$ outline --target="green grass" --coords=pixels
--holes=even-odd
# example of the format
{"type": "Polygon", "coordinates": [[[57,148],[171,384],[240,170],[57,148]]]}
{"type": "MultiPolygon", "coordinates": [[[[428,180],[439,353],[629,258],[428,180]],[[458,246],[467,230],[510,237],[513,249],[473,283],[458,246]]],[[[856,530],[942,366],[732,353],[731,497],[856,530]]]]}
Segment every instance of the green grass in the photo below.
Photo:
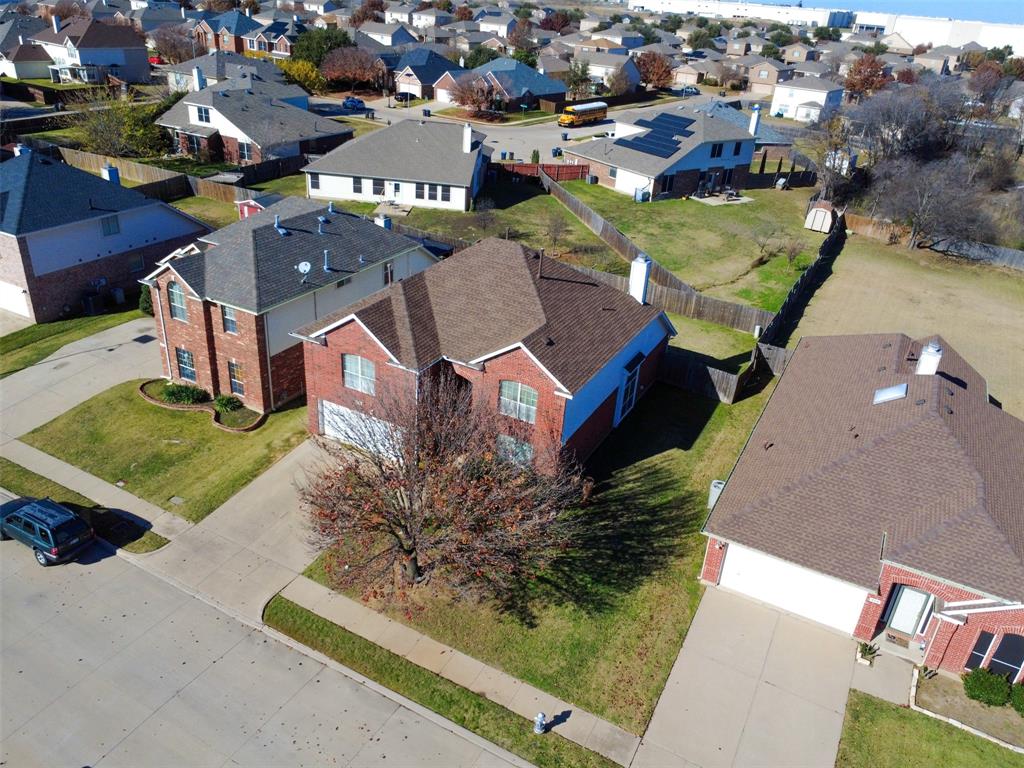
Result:
{"type": "Polygon", "coordinates": [[[118,312],[88,317],[82,317],[33,325],[0,337],[0,378],[36,364],[67,344],[129,321],[148,317],[136,309],[126,309],[118,312]]]}
{"type": "Polygon", "coordinates": [[[382,120],[369,120],[364,118],[354,117],[338,117],[330,118],[338,122],[348,125],[354,129],[353,139],[368,133],[370,133],[385,127],[386,122],[382,120]]]}
{"type": "Polygon", "coordinates": [[[83,145],[85,142],[85,133],[77,126],[72,125],[54,129],[28,134],[31,138],[49,142],[63,146],[76,147],[83,145]]]}
{"type": "Polygon", "coordinates": [[[90,523],[98,535],[113,545],[133,553],[140,554],[153,551],[169,543],[166,538],[98,505],[90,499],[0,456],[0,486],[17,495],[51,499],[74,510],[90,523]]]}
{"type": "Polygon", "coordinates": [[[306,411],[304,405],[273,413],[257,431],[237,435],[216,428],[208,412],[172,411],[147,402],[137,394],[138,381],[121,384],[88,400],[23,437],[23,441],[112,483],[123,481],[125,490],[197,523],[306,438],[306,411]],[[169,500],[174,496],[184,497],[184,504],[176,505],[169,500]]]}
{"type": "Polygon", "coordinates": [[[713,359],[709,363],[724,370],[736,372],[747,363],[756,342],[752,335],[710,322],[681,316],[674,313],[667,313],[678,333],[669,343],[713,359]]]}
{"type": "MultiPolygon", "coordinates": [[[[597,480],[594,499],[581,513],[586,516],[579,541],[544,573],[522,603],[503,611],[499,606],[450,601],[430,593],[415,597],[416,608],[388,612],[395,620],[406,621],[432,637],[633,732],[643,733],[703,593],[697,579],[705,540],[698,532],[706,516],[707,490],[712,479],[726,477],[764,403],[767,391],[730,407],[661,385],[654,388],[590,462],[587,472],[597,480]]],[[[309,578],[324,580],[323,561],[308,568],[309,578]]]]}
{"type": "Polygon", "coordinates": [[[614,768],[616,764],[554,733],[539,737],[532,734],[532,725],[529,721],[491,701],[432,673],[334,624],[279,596],[274,596],[265,609],[264,620],[268,625],[363,675],[424,706],[501,747],[517,754],[541,768],[614,768]]]}
{"type": "Polygon", "coordinates": [[[200,177],[210,176],[225,171],[238,170],[237,164],[221,162],[206,162],[184,155],[176,155],[169,157],[137,158],[137,162],[162,168],[169,171],[200,177]]]}
{"type": "Polygon", "coordinates": [[[0,78],[3,83],[30,85],[44,89],[57,91],[70,90],[86,90],[101,87],[96,85],[81,83],[55,83],[46,78],[32,78],[18,79],[5,76],[0,78]]]}
{"type": "Polygon", "coordinates": [[[769,311],[777,311],[800,272],[812,259],[825,236],[803,229],[804,211],[810,190],[752,190],[743,192],[755,202],[728,206],[708,206],[693,200],[678,199],[636,204],[627,196],[600,186],[574,181],[563,184],[567,189],[608,220],[665,267],[697,289],[722,298],[742,301],[769,311]],[[752,267],[760,253],[754,237],[775,232],[778,239],[795,238],[804,246],[792,266],[785,255],[777,256],[764,266],[752,267]]]}
{"type": "Polygon", "coordinates": [[[234,410],[228,411],[218,414],[220,423],[227,427],[234,428],[242,428],[250,426],[259,418],[260,414],[245,407],[241,407],[234,410]]]}
{"type": "Polygon", "coordinates": [[[213,229],[219,229],[239,220],[238,210],[235,204],[197,196],[191,196],[174,201],[171,205],[176,208],[196,218],[205,223],[213,229]]]}
{"type": "Polygon", "coordinates": [[[955,766],[959,768],[1024,768],[1024,756],[905,707],[901,707],[852,689],[849,696],[836,768],[905,768],[909,766],[955,766]]]}
{"type": "Polygon", "coordinates": [[[276,179],[270,181],[262,182],[250,185],[250,188],[270,193],[274,193],[289,196],[306,197],[307,192],[306,183],[306,177],[304,173],[298,173],[276,179]]]}

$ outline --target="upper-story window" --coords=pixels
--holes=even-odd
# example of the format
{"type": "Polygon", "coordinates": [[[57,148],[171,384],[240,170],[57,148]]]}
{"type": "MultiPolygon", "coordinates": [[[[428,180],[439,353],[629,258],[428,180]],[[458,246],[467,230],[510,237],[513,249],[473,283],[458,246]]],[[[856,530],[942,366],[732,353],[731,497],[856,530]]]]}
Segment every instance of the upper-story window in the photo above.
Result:
{"type": "Polygon", "coordinates": [[[735,142],[733,152],[733,156],[739,156],[741,152],[742,146],[742,142],[735,142]]]}
{"type": "Polygon", "coordinates": [[[210,123],[210,115],[209,108],[204,106],[198,106],[197,109],[197,121],[201,123],[210,123]]]}
{"type": "Polygon", "coordinates": [[[375,395],[375,366],[373,362],[360,356],[346,353],[343,357],[343,380],[346,387],[371,395],[375,395]]]}
{"type": "Polygon", "coordinates": [[[240,142],[238,146],[239,148],[239,159],[242,161],[252,161],[252,146],[250,143],[240,142]]]}
{"type": "Polygon", "coordinates": [[[516,381],[501,380],[499,391],[499,413],[533,424],[536,422],[536,417],[538,393],[535,389],[516,381]]]}
{"type": "Polygon", "coordinates": [[[723,143],[716,143],[711,145],[711,158],[720,158],[723,153],[723,143]]]}
{"type": "Polygon", "coordinates": [[[390,285],[394,280],[394,269],[393,262],[387,262],[383,264],[383,281],[385,286],[390,285]]]}
{"type": "Polygon", "coordinates": [[[233,307],[222,305],[222,314],[223,328],[225,332],[233,334],[238,334],[236,311],[233,307]]]}
{"type": "Polygon", "coordinates": [[[169,282],[167,289],[169,308],[171,317],[178,320],[187,321],[188,316],[184,292],[180,285],[175,282],[169,282]]]}
{"type": "Polygon", "coordinates": [[[120,233],[119,220],[117,215],[113,215],[111,216],[103,217],[101,220],[102,233],[104,237],[115,235],[120,233]]]}

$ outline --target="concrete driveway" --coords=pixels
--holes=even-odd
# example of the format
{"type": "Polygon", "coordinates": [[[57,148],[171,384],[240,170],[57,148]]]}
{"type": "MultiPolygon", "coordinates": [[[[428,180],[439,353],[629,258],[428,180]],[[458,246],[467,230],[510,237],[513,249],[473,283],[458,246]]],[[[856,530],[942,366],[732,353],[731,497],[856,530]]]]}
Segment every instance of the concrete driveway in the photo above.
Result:
{"type": "Polygon", "coordinates": [[[343,766],[523,766],[527,764],[432,713],[363,684],[239,622],[97,546],[79,562],[48,568],[39,568],[27,548],[13,540],[0,544],[2,575],[0,653],[0,765],[27,767],[129,766],[133,767],[338,765],[343,766]]]}
{"type": "Polygon", "coordinates": [[[834,632],[737,595],[714,588],[706,591],[632,766],[636,768],[671,766],[729,767],[768,766],[827,768],[834,766],[854,664],[854,642],[834,632]]]}

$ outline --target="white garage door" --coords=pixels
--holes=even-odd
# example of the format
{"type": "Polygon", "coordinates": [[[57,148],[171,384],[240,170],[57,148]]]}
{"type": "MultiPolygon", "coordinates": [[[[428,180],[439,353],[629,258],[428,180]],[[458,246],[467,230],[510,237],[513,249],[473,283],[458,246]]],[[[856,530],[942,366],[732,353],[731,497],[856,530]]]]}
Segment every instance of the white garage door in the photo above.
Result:
{"type": "Polygon", "coordinates": [[[435,91],[435,99],[442,103],[453,103],[451,94],[450,90],[442,88],[436,88],[435,91]]]}
{"type": "Polygon", "coordinates": [[[387,453],[394,442],[389,438],[391,427],[387,422],[365,414],[328,401],[321,401],[321,415],[324,435],[329,438],[352,444],[369,451],[377,453],[387,453]]]}
{"type": "Polygon", "coordinates": [[[849,634],[853,633],[868,593],[865,589],[857,587],[822,574],[745,547],[729,544],[723,566],[720,582],[722,586],[787,611],[807,618],[849,634]]]}
{"type": "Polygon", "coordinates": [[[402,82],[398,82],[396,90],[400,93],[409,93],[415,97],[419,98],[422,97],[422,84],[414,84],[402,82]]]}
{"type": "Polygon", "coordinates": [[[22,316],[27,317],[31,316],[28,305],[28,297],[26,292],[20,286],[2,281],[0,281],[0,308],[4,309],[22,316]]]}

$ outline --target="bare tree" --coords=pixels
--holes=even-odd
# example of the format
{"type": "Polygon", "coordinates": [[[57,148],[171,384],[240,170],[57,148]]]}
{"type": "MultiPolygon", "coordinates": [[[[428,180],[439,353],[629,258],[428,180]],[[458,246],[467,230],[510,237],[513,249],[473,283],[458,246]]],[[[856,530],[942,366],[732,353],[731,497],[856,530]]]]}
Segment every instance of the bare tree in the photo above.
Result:
{"type": "Polygon", "coordinates": [[[623,67],[619,66],[608,79],[607,86],[610,95],[617,96],[625,94],[631,91],[633,86],[623,67]]]}
{"type": "Polygon", "coordinates": [[[545,227],[545,233],[553,248],[557,248],[568,230],[567,222],[560,212],[553,211],[548,218],[545,227]]]}
{"type": "Polygon", "coordinates": [[[359,84],[379,85],[382,78],[382,73],[378,58],[368,51],[352,46],[348,46],[333,49],[326,54],[321,65],[321,71],[326,80],[347,82],[354,85],[359,84]]]}
{"type": "Polygon", "coordinates": [[[794,266],[796,260],[806,247],[805,241],[795,237],[789,237],[784,245],[784,250],[789,266],[794,266]]]}
{"type": "Polygon", "coordinates": [[[809,153],[816,165],[818,182],[823,200],[831,200],[836,192],[837,188],[844,179],[849,168],[848,162],[851,150],[850,123],[839,115],[833,114],[828,116],[817,125],[809,137],[809,153]]]}
{"type": "Polygon", "coordinates": [[[159,27],[150,34],[155,50],[166,63],[177,64],[208,53],[206,46],[196,41],[190,29],[185,25],[159,27]]]}
{"type": "Polygon", "coordinates": [[[448,368],[435,376],[422,376],[406,390],[384,387],[375,392],[373,418],[349,418],[332,425],[345,442],[364,448],[359,451],[327,441],[320,443],[328,456],[301,495],[309,512],[314,541],[334,553],[328,575],[340,586],[358,586],[375,597],[395,597],[430,579],[465,596],[508,598],[572,540],[576,517],[570,510],[580,499],[581,479],[578,469],[562,457],[558,439],[541,441],[552,450],[540,450],[530,458],[522,435],[496,412],[490,398],[474,398],[472,388],[448,368]]]}
{"type": "Polygon", "coordinates": [[[784,244],[777,239],[777,234],[775,230],[764,230],[754,234],[753,239],[758,251],[758,257],[754,260],[753,267],[762,266],[781,254],[784,249],[784,244]]]}
{"type": "Polygon", "coordinates": [[[464,75],[457,79],[455,85],[451,90],[451,97],[454,102],[476,114],[481,113],[491,108],[494,100],[493,90],[483,78],[471,75],[464,75]]]}
{"type": "Polygon", "coordinates": [[[481,198],[476,201],[474,208],[475,226],[481,233],[485,233],[493,228],[496,222],[496,216],[494,212],[494,202],[489,198],[481,198]]]}

